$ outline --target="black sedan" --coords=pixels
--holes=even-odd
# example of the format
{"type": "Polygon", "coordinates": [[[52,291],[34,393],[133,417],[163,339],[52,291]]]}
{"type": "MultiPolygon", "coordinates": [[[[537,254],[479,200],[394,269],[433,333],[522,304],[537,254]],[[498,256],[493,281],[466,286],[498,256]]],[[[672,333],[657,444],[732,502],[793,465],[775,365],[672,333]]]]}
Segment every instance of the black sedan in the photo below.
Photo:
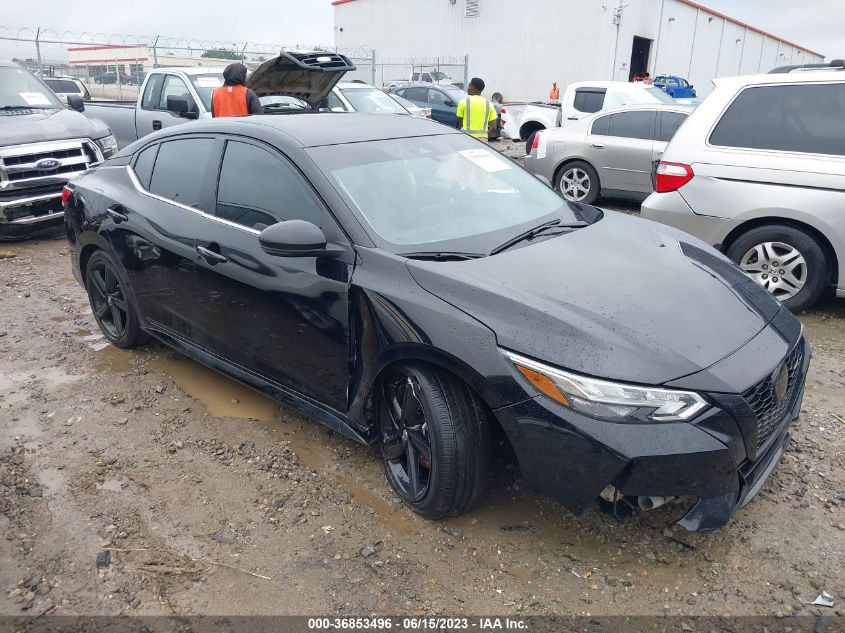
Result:
{"type": "Polygon", "coordinates": [[[701,530],[715,529],[755,496],[788,445],[790,422],[798,416],[810,354],[799,321],[723,256],[690,236],[659,224],[568,202],[517,165],[464,134],[422,119],[361,114],[295,114],[195,122],[147,136],[71,183],[65,193],[66,223],[75,275],[88,291],[92,310],[106,338],[119,347],[132,348],[151,336],[290,405],[360,443],[380,442],[388,481],[406,504],[428,518],[464,513],[485,491],[493,436],[504,436],[517,456],[524,484],[579,513],[596,500],[617,514],[677,502],[681,526],[701,530]]]}

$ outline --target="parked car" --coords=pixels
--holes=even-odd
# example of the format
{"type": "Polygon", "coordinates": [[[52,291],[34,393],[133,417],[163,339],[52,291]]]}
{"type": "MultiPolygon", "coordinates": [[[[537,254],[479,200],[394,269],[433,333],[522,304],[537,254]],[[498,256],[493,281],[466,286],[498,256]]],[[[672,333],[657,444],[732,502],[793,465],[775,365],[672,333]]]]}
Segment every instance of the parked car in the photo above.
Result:
{"type": "MultiPolygon", "coordinates": [[[[110,156],[117,149],[115,139],[105,125],[88,119],[66,107],[47,85],[25,68],[14,62],[0,60],[0,240],[19,239],[60,232],[63,227],[62,189],[68,179],[81,174],[91,166],[110,156]]],[[[75,94],[70,97],[82,100],[75,94]]]]}
{"type": "Polygon", "coordinates": [[[654,80],[653,85],[661,89],[675,99],[685,98],[684,99],[698,97],[694,88],[686,79],[681,77],[672,75],[659,75],[654,80]]]}
{"type": "Polygon", "coordinates": [[[640,105],[600,111],[565,127],[538,132],[533,139],[533,146],[525,161],[525,167],[532,173],[546,177],[568,201],[590,204],[599,196],[617,193],[645,196],[653,191],[652,180],[653,163],[662,155],[669,141],[693,109],[689,107],[656,104],[658,105],[640,105]]]}
{"type": "Polygon", "coordinates": [[[127,85],[131,83],[131,77],[122,70],[118,72],[114,71],[106,71],[94,78],[94,82],[97,84],[114,84],[118,83],[118,79],[121,84],[127,85]]]}
{"type": "Polygon", "coordinates": [[[321,113],[213,120],[163,130],[141,140],[67,185],[67,228],[74,274],[87,291],[95,319],[109,343],[131,349],[147,334],[294,407],[355,441],[380,444],[387,480],[408,508],[433,519],[463,513],[483,497],[493,437],[514,448],[524,484],[580,514],[600,495],[621,510],[637,504],[651,508],[682,496],[683,527],[700,530],[717,529],[757,494],[788,444],[790,423],[799,413],[810,354],[799,321],[723,256],[687,234],[633,217],[567,202],[511,160],[458,131],[416,117],[321,113]]]}
{"type": "Polygon", "coordinates": [[[807,71],[788,74],[774,74],[724,79],[690,117],[666,149],[656,174],[656,191],[643,203],[642,216],[683,229],[717,247],[791,310],[810,308],[831,286],[839,297],[845,297],[845,118],[845,72],[807,71]]]}
{"type": "Polygon", "coordinates": [[[390,97],[396,101],[413,115],[421,118],[432,119],[432,113],[431,108],[419,106],[416,104],[394,93],[387,93],[390,97]]]}
{"type": "Polygon", "coordinates": [[[521,108],[516,104],[508,104],[508,119],[511,119],[511,130],[518,129],[518,138],[526,142],[526,154],[530,151],[533,134],[540,130],[563,126],[596,112],[625,105],[646,104],[675,104],[674,99],[659,88],[641,83],[634,83],[614,81],[589,81],[570,84],[566,87],[560,105],[552,104],[547,105],[535,103],[525,105],[521,108]]]}
{"type": "Polygon", "coordinates": [[[42,77],[43,83],[52,90],[61,101],[67,103],[67,95],[76,95],[84,101],[88,101],[91,99],[90,94],[86,86],[80,79],[69,76],[42,77]]]}
{"type": "Polygon", "coordinates": [[[373,86],[360,82],[342,82],[337,84],[321,104],[322,108],[337,112],[359,112],[409,115],[411,113],[402,105],[385,92],[373,86]]]}
{"type": "MultiPolygon", "coordinates": [[[[181,68],[161,68],[150,71],[140,89],[137,101],[93,101],[85,104],[78,102],[75,107],[89,118],[102,121],[112,130],[121,148],[154,131],[196,119],[211,118],[211,97],[214,89],[223,83],[222,68],[185,67],[181,68]]],[[[247,84],[260,98],[294,96],[294,100],[264,99],[264,103],[283,100],[288,105],[297,101],[307,103],[310,109],[315,109],[347,71],[356,69],[354,65],[344,56],[332,53],[283,53],[279,56],[264,62],[248,77],[247,84]]],[[[283,113],[289,111],[288,107],[271,108],[268,111],[283,113]]]]}
{"type": "MultiPolygon", "coordinates": [[[[457,104],[461,101],[467,99],[469,95],[463,89],[447,86],[437,86],[429,84],[409,84],[396,87],[394,93],[420,106],[431,108],[431,115],[433,119],[450,127],[457,127],[457,104]]],[[[491,102],[497,113],[497,119],[493,134],[489,135],[489,139],[499,138],[501,131],[500,115],[501,105],[491,102]]]]}
{"type": "Polygon", "coordinates": [[[455,86],[460,88],[464,88],[463,83],[453,79],[444,72],[433,69],[429,71],[414,71],[407,78],[396,80],[389,80],[384,83],[384,87],[388,90],[392,90],[402,84],[415,83],[427,83],[448,86],[455,86]]]}

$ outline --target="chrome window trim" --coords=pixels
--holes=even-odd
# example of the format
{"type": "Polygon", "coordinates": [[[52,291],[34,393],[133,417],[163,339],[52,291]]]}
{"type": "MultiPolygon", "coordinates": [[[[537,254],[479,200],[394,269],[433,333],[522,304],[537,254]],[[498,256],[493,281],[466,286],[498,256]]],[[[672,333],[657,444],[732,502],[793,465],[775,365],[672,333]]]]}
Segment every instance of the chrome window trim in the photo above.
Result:
{"type": "Polygon", "coordinates": [[[145,190],[130,165],[126,165],[125,168],[132,183],[136,190],[143,195],[151,198],[177,207],[197,214],[203,217],[257,236],[260,235],[260,231],[221,218],[199,209],[194,208],[158,195],[145,190]]]}

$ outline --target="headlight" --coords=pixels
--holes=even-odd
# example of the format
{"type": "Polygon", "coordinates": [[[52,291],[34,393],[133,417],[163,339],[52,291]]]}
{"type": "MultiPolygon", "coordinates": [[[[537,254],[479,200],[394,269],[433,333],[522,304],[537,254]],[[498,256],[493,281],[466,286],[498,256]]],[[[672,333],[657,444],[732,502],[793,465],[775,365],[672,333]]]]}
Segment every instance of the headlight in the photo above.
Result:
{"type": "Polygon", "coordinates": [[[689,421],[709,406],[703,397],[694,392],[631,385],[590,378],[566,372],[508,351],[502,351],[523,375],[544,395],[566,407],[596,418],[621,422],[644,422],[689,421]]]}
{"type": "Polygon", "coordinates": [[[102,151],[104,158],[108,158],[118,151],[118,145],[114,135],[111,134],[96,140],[95,141],[102,151]]]}

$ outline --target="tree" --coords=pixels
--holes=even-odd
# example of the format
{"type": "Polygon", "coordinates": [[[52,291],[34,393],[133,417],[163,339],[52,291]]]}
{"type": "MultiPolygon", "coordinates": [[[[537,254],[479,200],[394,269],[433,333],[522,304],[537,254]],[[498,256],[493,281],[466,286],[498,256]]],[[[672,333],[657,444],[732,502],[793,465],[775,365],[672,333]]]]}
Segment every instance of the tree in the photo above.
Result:
{"type": "Polygon", "coordinates": [[[238,60],[241,58],[239,53],[233,50],[223,49],[210,49],[201,54],[201,58],[211,58],[233,60],[238,60]]]}

